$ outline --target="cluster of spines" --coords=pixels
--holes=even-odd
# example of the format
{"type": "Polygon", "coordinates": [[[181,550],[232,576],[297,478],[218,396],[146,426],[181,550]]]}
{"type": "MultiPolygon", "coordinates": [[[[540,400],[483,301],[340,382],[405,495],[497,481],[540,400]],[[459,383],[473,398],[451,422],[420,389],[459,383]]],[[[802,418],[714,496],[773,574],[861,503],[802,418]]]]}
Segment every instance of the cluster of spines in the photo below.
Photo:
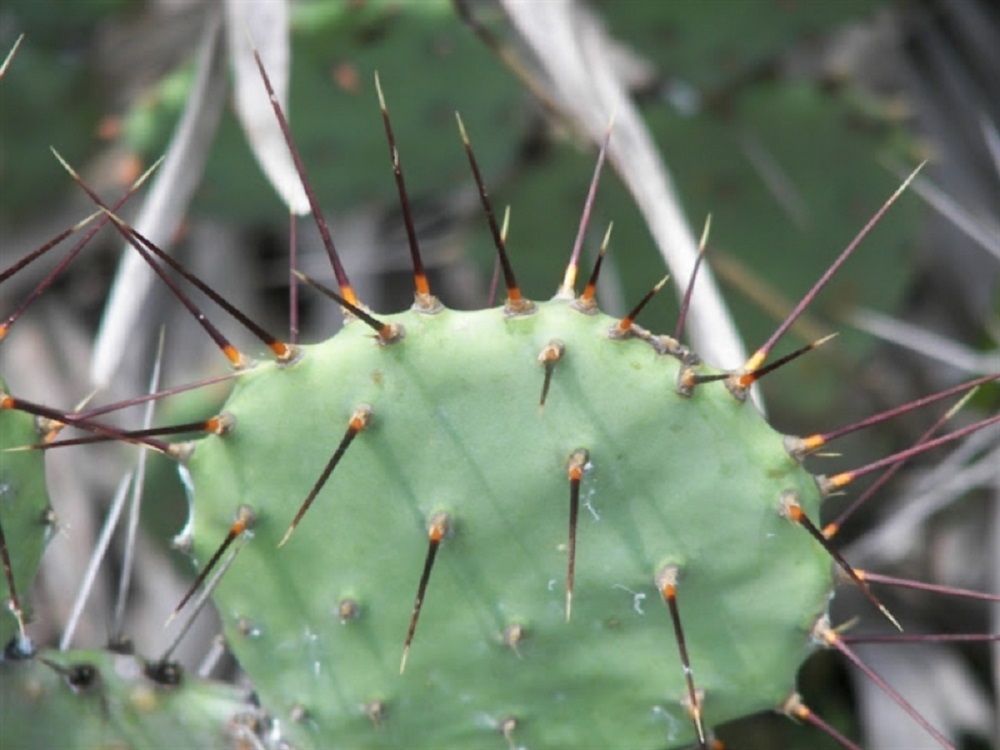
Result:
{"type": "MultiPolygon", "coordinates": [[[[0,273],[1,282],[91,222],[91,229],[0,326],[0,340],[23,312],[57,277],[101,227],[110,222],[153,269],[210,336],[237,372],[253,363],[227,340],[165,271],[165,265],[187,280],[257,336],[283,365],[294,362],[299,355],[296,340],[295,282],[301,280],[337,302],[349,316],[372,328],[379,345],[398,344],[406,334],[401,325],[381,321],[362,306],[343,267],[290,134],[290,129],[259,58],[255,59],[307,195],[339,288],[339,293],[291,268],[292,331],[289,344],[267,332],[114,213],[151,174],[155,164],[109,209],[70,166],[55,154],[100,210],[62,232],[21,261],[0,273]]],[[[698,372],[699,358],[680,341],[697,271],[704,257],[709,225],[707,221],[695,267],[682,301],[674,336],[655,336],[634,323],[641,310],[667,282],[663,278],[622,318],[607,331],[609,339],[639,338],[681,361],[676,391],[687,398],[697,386],[721,379],[736,398],[742,401],[753,384],[782,365],[826,342],[830,337],[817,340],[769,364],[765,363],[775,345],[911,181],[912,174],[877,212],[762,346],[736,372],[705,374],[698,372]]],[[[167,435],[194,432],[224,436],[234,428],[233,419],[224,413],[200,422],[139,430],[122,430],[93,420],[102,413],[171,395],[182,389],[173,389],[94,410],[66,413],[0,392],[0,408],[24,411],[46,421],[42,442],[29,448],[43,449],[110,440],[140,445],[184,462],[191,451],[189,442],[171,443],[158,439],[167,435]],[[87,438],[55,439],[67,425],[92,433],[87,438]]],[[[793,493],[787,493],[777,500],[775,511],[804,528],[894,625],[901,627],[869,589],[868,582],[923,588],[996,601],[997,597],[884,576],[854,569],[829,543],[856,505],[822,531],[806,516],[793,493]]],[[[653,582],[668,609],[688,693],[683,700],[695,726],[699,748],[716,747],[703,726],[704,693],[697,688],[686,645],[678,596],[683,570],[671,564],[653,573],[653,582]]],[[[596,312],[595,287],[611,234],[609,225],[583,293],[576,297],[575,288],[580,256],[611,131],[610,125],[600,150],[568,266],[556,295],[584,314],[596,312]]],[[[520,291],[506,247],[506,230],[498,225],[464,123],[456,114],[461,137],[492,234],[506,290],[503,314],[511,317],[529,315],[537,308],[520,291]]],[[[432,314],[443,308],[431,291],[420,254],[398,153],[381,85],[376,75],[375,83],[414,268],[415,310],[432,314]]],[[[196,609],[201,606],[247,539],[255,518],[254,509],[240,505],[229,531],[171,615],[172,620],[208,579],[196,609]],[[237,539],[238,543],[209,581],[210,574],[237,539]]],[[[910,458],[1000,420],[1000,414],[933,440],[932,429],[915,446],[860,468],[817,479],[824,496],[837,492],[859,477],[884,468],[891,474],[910,458]]],[[[785,440],[790,456],[799,461],[841,435],[1000,378],[994,373],[828,433],[785,440]]],[[[570,496],[564,617],[571,619],[575,574],[580,481],[591,460],[587,447],[574,450],[565,461],[570,496]]],[[[441,511],[427,521],[428,547],[403,645],[400,672],[404,671],[439,548],[454,527],[451,515],[441,511]]],[[[373,418],[372,406],[361,403],[350,416],[343,437],[289,525],[278,546],[285,544],[352,444],[373,418]]],[[[861,667],[943,745],[950,748],[948,741],[854,655],[847,645],[851,640],[822,620],[816,626],[815,641],[836,649],[861,667]]],[[[539,408],[544,407],[558,364],[566,354],[565,342],[553,338],[537,355],[543,370],[539,408]]],[[[821,728],[847,748],[855,746],[811,712],[794,694],[783,708],[787,714],[821,728]]],[[[1,527],[0,552],[21,639],[26,641],[24,620],[1,527]]],[[[520,658],[519,645],[528,633],[523,623],[513,623],[504,630],[502,641],[520,658]]],[[[378,700],[369,703],[366,712],[376,728],[385,716],[386,704],[378,700]]],[[[168,674],[174,642],[151,668],[155,674],[168,674]]],[[[357,602],[343,600],[338,608],[343,622],[357,617],[357,602]]],[[[497,728],[510,743],[518,720],[507,716],[497,728]]],[[[992,639],[997,636],[965,636],[992,639]]]]}

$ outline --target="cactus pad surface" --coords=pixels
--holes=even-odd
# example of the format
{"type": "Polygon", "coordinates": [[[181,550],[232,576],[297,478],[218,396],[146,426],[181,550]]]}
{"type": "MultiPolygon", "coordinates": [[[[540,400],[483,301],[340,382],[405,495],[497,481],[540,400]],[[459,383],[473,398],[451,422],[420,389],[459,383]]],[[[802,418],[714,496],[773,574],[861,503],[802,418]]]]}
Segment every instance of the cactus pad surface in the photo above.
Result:
{"type": "Polygon", "coordinates": [[[261,712],[246,700],[245,690],[214,682],[200,682],[176,674],[176,684],[165,684],[149,678],[149,666],[137,657],[98,650],[79,651],[41,652],[32,659],[0,661],[5,686],[0,696],[0,713],[3,717],[3,737],[6,748],[52,748],[90,750],[97,748],[185,748],[210,750],[229,747],[264,747],[259,742],[251,744],[261,729],[261,712]]]}
{"type": "Polygon", "coordinates": [[[240,506],[249,505],[257,516],[250,539],[215,592],[229,642],[269,708],[306,717],[290,730],[311,745],[326,737],[352,747],[502,747],[505,728],[518,745],[659,747],[692,742],[695,730],[685,708],[685,680],[668,614],[655,582],[664,569],[677,566],[677,599],[697,689],[704,692],[704,719],[709,725],[781,704],[793,689],[795,672],[811,648],[810,629],[825,609],[833,585],[829,557],[817,543],[781,515],[782,494],[794,491],[808,514],[815,514],[820,499],[812,478],[785,452],[781,440],[751,404],[739,401],[717,382],[697,387],[690,398],[676,392],[682,361],[639,328],[619,339],[616,320],[557,298],[520,317],[501,310],[408,312],[384,318],[406,332],[395,343],[382,343],[358,320],[321,345],[306,347],[294,365],[263,364],[241,377],[224,410],[236,420],[231,432],[199,441],[188,463],[194,489],[194,551],[202,563],[215,551],[240,506]],[[432,519],[443,512],[450,520],[423,603],[406,671],[400,676],[400,660],[432,519]],[[567,462],[580,447],[590,455],[582,481],[572,618],[565,613],[569,503],[567,462]],[[309,493],[359,407],[370,407],[370,419],[351,443],[293,536],[276,550],[295,511],[309,493]],[[564,344],[543,409],[538,404],[544,376],[538,354],[555,339],[564,344]]]}
{"type": "MultiPolygon", "coordinates": [[[[31,415],[0,409],[0,522],[7,547],[12,575],[22,611],[27,608],[26,596],[39,565],[51,527],[50,508],[45,483],[44,459],[40,452],[10,452],[9,448],[32,444],[39,438],[31,415]]],[[[0,642],[7,644],[18,632],[18,623],[12,608],[11,594],[7,578],[4,574],[0,579],[0,594],[4,606],[0,614],[0,642]]],[[[7,389],[0,379],[0,392],[7,389]]]]}

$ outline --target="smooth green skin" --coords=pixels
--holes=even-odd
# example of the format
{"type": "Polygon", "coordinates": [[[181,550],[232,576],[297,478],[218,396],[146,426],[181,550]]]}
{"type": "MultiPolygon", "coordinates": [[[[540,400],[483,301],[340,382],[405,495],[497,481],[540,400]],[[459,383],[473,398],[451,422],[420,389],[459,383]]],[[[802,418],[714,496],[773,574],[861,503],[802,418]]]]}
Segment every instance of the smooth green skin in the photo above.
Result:
{"type": "Polygon", "coordinates": [[[564,301],[551,301],[526,318],[505,318],[500,310],[399,314],[385,318],[405,325],[405,339],[388,347],[376,344],[371,330],[355,320],[324,344],[304,348],[304,358],[290,369],[266,363],[240,379],[225,408],[238,420],[232,434],[201,440],[188,464],[194,488],[194,555],[202,565],[220,543],[241,503],[259,514],[253,534],[214,593],[230,645],[267,707],[286,719],[294,706],[308,710],[305,722],[284,725],[302,747],[508,747],[496,725],[509,716],[518,720],[510,739],[520,747],[662,747],[691,743],[695,730],[681,703],[687,693],[669,615],[653,581],[668,563],[681,566],[678,600],[696,685],[705,692],[706,725],[779,706],[794,688],[796,670],[812,648],[809,631],[826,608],[832,588],[830,559],[813,539],[778,513],[781,492],[794,488],[812,518],[820,502],[813,480],[783,449],[782,441],[750,403],[737,402],[719,382],[699,388],[690,400],[674,392],[679,363],[638,339],[610,340],[610,317],[582,314],[564,301]],[[573,620],[564,616],[569,496],[566,460],[579,446],[589,449],[592,466],[583,479],[582,497],[600,517],[580,508],[573,620]],[[287,546],[276,545],[342,437],[353,409],[364,402],[373,406],[373,422],[355,440],[287,546]],[[439,549],[405,675],[399,676],[400,657],[428,544],[427,521],[441,510],[450,513],[454,528],[439,549]],[[544,372],[536,356],[553,337],[566,342],[544,411],[538,404],[544,372]],[[503,630],[516,622],[528,631],[517,652],[502,642],[503,630]],[[358,602],[361,617],[341,624],[337,604],[346,597],[358,602]],[[370,701],[384,701],[387,715],[376,725],[364,712],[370,701]]]}
{"type": "MultiPolygon", "coordinates": [[[[26,414],[9,410],[0,410],[0,518],[19,601],[27,620],[29,614],[28,595],[51,529],[46,520],[46,513],[50,506],[45,484],[44,453],[37,451],[7,451],[11,448],[35,444],[39,439],[34,423],[34,418],[26,414]]],[[[17,621],[8,606],[10,594],[6,576],[0,573],[0,649],[11,640],[18,631],[17,621]]],[[[0,379],[0,391],[6,391],[6,385],[0,379]]]]}
{"type": "Polygon", "coordinates": [[[42,652],[32,660],[0,662],[3,689],[0,693],[0,746],[12,750],[31,748],[58,748],[62,750],[130,749],[155,750],[198,749],[211,750],[238,746],[235,740],[249,741],[248,720],[260,711],[247,703],[245,692],[231,685],[185,679],[179,686],[165,687],[148,680],[142,673],[142,665],[136,657],[97,651],[42,652]],[[61,673],[39,661],[43,658],[64,669],[85,663],[97,668],[101,681],[86,689],[73,689],[61,673]]]}

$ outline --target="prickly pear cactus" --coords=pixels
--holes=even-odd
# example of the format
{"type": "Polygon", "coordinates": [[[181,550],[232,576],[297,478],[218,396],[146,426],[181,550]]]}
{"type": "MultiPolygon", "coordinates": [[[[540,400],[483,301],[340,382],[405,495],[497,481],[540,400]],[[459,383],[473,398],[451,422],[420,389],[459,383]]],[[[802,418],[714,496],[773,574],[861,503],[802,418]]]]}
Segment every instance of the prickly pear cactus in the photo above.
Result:
{"type": "MultiPolygon", "coordinates": [[[[0,530],[8,550],[10,571],[5,570],[0,586],[0,595],[5,605],[0,613],[0,642],[6,644],[17,635],[20,627],[19,618],[26,619],[31,615],[25,598],[39,565],[52,525],[51,511],[45,486],[44,457],[38,452],[15,452],[8,449],[35,443],[38,438],[33,419],[30,415],[0,409],[0,525],[0,530]],[[17,604],[12,600],[9,582],[12,578],[15,583],[15,591],[20,593],[17,604]]],[[[5,384],[0,379],[0,391],[6,392],[5,384]]]]}
{"type": "Polygon", "coordinates": [[[752,405],[741,402],[717,383],[680,396],[677,378],[685,366],[662,339],[619,329],[618,321],[566,299],[553,299],[526,313],[413,310],[384,318],[399,331],[385,343],[355,320],[326,343],[304,348],[293,365],[262,364],[241,378],[224,410],[235,421],[229,432],[197,442],[190,460],[195,558],[203,563],[213,553],[241,506],[254,511],[253,535],[215,592],[229,643],[268,706],[280,714],[306,717],[288,731],[309,746],[334,737],[349,747],[495,747],[506,726],[518,745],[657,747],[688,744],[696,737],[685,707],[688,693],[668,612],[660,598],[665,577],[675,576],[681,621],[707,725],[781,704],[793,690],[796,669],[811,649],[811,629],[825,610],[832,586],[830,559],[822,548],[785,517],[783,508],[792,494],[813,515],[820,500],[815,485],[752,405]],[[442,518],[447,519],[404,674],[400,665],[422,564],[442,518]],[[582,478],[571,613],[566,595],[572,464],[581,449],[588,456],[582,478]],[[346,433],[354,437],[302,523],[281,549],[276,546],[346,433]],[[544,408],[539,405],[544,373],[538,356],[555,341],[560,349],[544,408]]]}
{"type": "MultiPolygon", "coordinates": [[[[549,301],[526,302],[517,291],[504,305],[466,313],[437,302],[418,266],[416,304],[408,311],[368,316],[340,279],[348,322],[321,344],[292,346],[276,360],[243,363],[221,412],[204,424],[209,434],[190,442],[147,442],[179,462],[190,514],[176,541],[202,576],[174,612],[187,617],[191,595],[205,583],[222,621],[226,645],[254,691],[253,707],[237,689],[187,678],[168,664],[105,651],[30,652],[31,643],[17,640],[16,608],[0,617],[0,636],[13,644],[0,665],[4,747],[157,747],[396,748],[711,747],[711,728],[763,710],[809,718],[795,691],[800,668],[815,649],[837,644],[829,624],[836,563],[817,528],[822,494],[816,481],[747,397],[741,374],[714,371],[680,343],[598,310],[591,285],[581,298],[564,287],[549,301]]],[[[51,525],[40,453],[0,453],[0,518],[12,579],[23,603],[51,525]]],[[[351,57],[370,63],[391,49],[428,48],[443,69],[456,67],[433,41],[440,26],[404,35],[382,23],[396,14],[395,4],[377,5],[351,57]]],[[[2,448],[26,446],[38,440],[24,405],[0,384],[2,448]]],[[[479,117],[502,131],[511,90],[483,86],[478,68],[466,67],[489,105],[479,117]]],[[[333,68],[342,93],[354,97],[357,69],[349,61],[333,68]]],[[[367,165],[374,130],[367,119],[356,134],[365,147],[344,152],[367,165]]],[[[440,110],[417,95],[405,121],[424,123],[440,110]]],[[[331,4],[331,21],[349,42],[356,35],[342,6],[331,4]]],[[[327,174],[343,191],[364,193],[350,168],[327,174]]],[[[135,443],[137,433],[108,432],[102,436],[135,443]]],[[[241,211],[257,204],[234,190],[241,211]]],[[[552,225],[552,203],[536,200],[552,225]]],[[[325,61],[325,41],[310,40],[325,61]]],[[[494,144],[496,161],[512,149],[494,144]]],[[[326,13],[320,3],[299,10],[326,13]]],[[[432,182],[437,172],[415,169],[432,182]]]]}
{"type": "Polygon", "coordinates": [[[1,666],[5,688],[0,694],[0,713],[4,718],[3,740],[6,748],[55,748],[89,750],[96,748],[198,748],[249,747],[262,731],[260,710],[247,701],[245,691],[230,685],[200,682],[168,671],[158,673],[136,656],[97,650],[41,652],[30,659],[6,661],[1,666]]]}

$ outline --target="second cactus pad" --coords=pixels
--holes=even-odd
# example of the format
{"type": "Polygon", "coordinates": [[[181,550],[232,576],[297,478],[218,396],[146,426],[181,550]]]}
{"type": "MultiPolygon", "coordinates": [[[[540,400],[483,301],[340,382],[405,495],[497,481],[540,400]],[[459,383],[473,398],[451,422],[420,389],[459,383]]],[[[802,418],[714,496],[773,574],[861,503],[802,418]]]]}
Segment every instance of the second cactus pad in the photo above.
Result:
{"type": "Polygon", "coordinates": [[[622,337],[617,320],[558,298],[514,317],[501,310],[408,312],[384,317],[401,334],[387,344],[356,319],[324,344],[304,347],[294,365],[261,364],[241,377],[224,409],[234,420],[229,432],[200,440],[187,463],[193,487],[192,550],[203,566],[230,531],[240,539],[228,549],[239,550],[214,593],[232,650],[295,746],[504,748],[681,746],[696,739],[690,692],[674,630],[679,622],[705,727],[780,705],[794,690],[796,670],[812,650],[812,625],[825,613],[833,584],[829,557],[817,542],[782,515],[783,502],[794,496],[808,516],[817,517],[820,497],[811,476],[785,452],[782,440],[751,404],[739,401],[720,383],[700,384],[689,397],[676,392],[683,357],[668,352],[669,342],[631,326],[622,337]],[[573,506],[578,505],[571,606],[567,595],[573,506]],[[278,548],[299,508],[322,485],[288,542],[278,548]],[[676,623],[665,603],[667,590],[676,594],[676,623]],[[552,371],[544,406],[539,405],[547,371],[552,371]]]}

